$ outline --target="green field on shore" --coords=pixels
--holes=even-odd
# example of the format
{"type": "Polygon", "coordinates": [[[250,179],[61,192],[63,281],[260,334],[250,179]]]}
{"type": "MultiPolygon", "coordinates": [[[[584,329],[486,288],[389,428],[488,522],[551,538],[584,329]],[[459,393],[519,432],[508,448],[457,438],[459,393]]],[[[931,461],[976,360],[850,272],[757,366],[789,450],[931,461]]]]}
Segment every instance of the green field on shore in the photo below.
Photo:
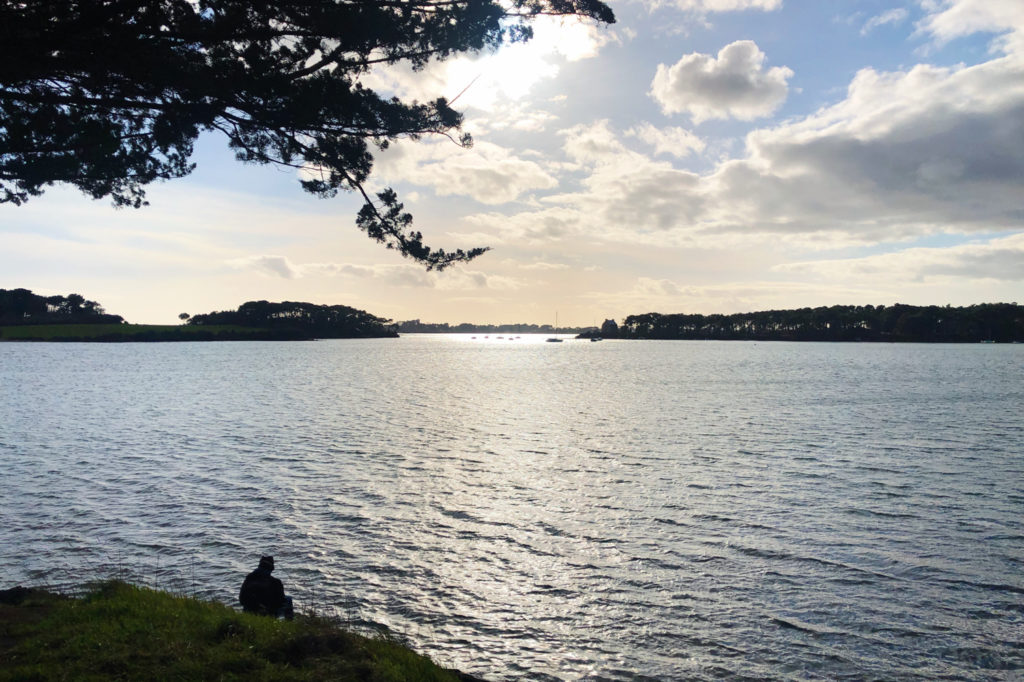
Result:
{"type": "Polygon", "coordinates": [[[386,636],[368,637],[344,630],[330,619],[302,614],[290,621],[240,613],[225,605],[116,582],[104,583],[81,598],[70,598],[43,591],[17,588],[0,592],[0,681],[27,680],[330,680],[378,682],[455,682],[472,678],[443,668],[386,636]]]}

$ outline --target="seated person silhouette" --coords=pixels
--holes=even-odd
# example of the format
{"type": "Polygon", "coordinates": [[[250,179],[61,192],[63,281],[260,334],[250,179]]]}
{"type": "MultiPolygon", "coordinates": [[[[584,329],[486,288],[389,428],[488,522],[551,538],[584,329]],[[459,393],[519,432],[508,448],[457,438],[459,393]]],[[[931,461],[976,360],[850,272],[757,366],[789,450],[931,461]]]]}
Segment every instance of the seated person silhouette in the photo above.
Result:
{"type": "Polygon", "coordinates": [[[239,599],[245,612],[292,619],[294,614],[292,598],[285,595],[282,582],[278,579],[271,576],[275,566],[273,556],[262,556],[257,569],[250,573],[243,582],[239,595],[239,599]]]}

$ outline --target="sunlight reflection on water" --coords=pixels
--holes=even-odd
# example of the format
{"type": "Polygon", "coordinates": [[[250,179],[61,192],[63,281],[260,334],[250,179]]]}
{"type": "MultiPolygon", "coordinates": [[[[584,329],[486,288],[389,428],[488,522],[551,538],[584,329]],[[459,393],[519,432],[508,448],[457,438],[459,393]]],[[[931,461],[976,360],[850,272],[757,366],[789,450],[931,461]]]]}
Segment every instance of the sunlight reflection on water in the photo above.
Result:
{"type": "Polygon", "coordinates": [[[467,336],[302,343],[129,344],[0,344],[0,464],[5,472],[1,561],[5,581],[62,582],[124,564],[149,581],[233,603],[240,580],[262,551],[277,555],[278,573],[300,603],[387,625],[442,662],[493,679],[986,679],[1023,667],[1024,465],[1024,357],[1019,346],[920,346],[675,342],[545,342],[543,337],[473,339],[467,336]]]}

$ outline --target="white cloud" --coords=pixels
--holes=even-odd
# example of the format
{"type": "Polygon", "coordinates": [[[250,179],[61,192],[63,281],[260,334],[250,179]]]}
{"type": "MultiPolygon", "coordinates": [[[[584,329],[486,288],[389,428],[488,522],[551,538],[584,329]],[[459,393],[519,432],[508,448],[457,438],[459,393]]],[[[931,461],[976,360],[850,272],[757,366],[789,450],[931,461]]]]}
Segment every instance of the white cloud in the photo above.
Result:
{"type": "Polygon", "coordinates": [[[644,295],[665,296],[678,296],[683,293],[684,289],[674,282],[667,279],[656,279],[644,277],[639,277],[635,289],[636,292],[644,295]]]}
{"type": "Polygon", "coordinates": [[[516,102],[497,110],[483,115],[475,116],[467,119],[465,128],[472,131],[473,135],[478,138],[492,130],[541,131],[545,129],[547,125],[559,117],[529,102],[516,102]]]}
{"type": "Polygon", "coordinates": [[[920,64],[906,72],[881,73],[865,68],[852,81],[846,99],[799,122],[751,133],[747,139],[748,159],[723,165],[712,179],[725,201],[736,200],[733,218],[738,224],[775,223],[780,230],[820,228],[859,232],[875,240],[895,231],[917,234],[946,229],[969,230],[1011,229],[1022,224],[1019,199],[1024,168],[1024,71],[1021,62],[1005,58],[968,68],[944,69],[920,64]]]}
{"type": "Polygon", "coordinates": [[[861,35],[866,35],[874,29],[878,27],[890,24],[897,25],[905,21],[909,13],[905,8],[894,8],[872,17],[866,21],[861,30],[861,35]]]}
{"type": "Polygon", "coordinates": [[[635,137],[654,147],[655,155],[668,154],[680,158],[684,158],[695,152],[702,152],[705,148],[705,142],[691,131],[678,127],[658,128],[649,123],[643,123],[627,130],[624,134],[628,137],[635,137]]]}
{"type": "Polygon", "coordinates": [[[276,255],[258,255],[227,261],[230,267],[242,270],[253,270],[285,279],[324,277],[345,277],[380,281],[383,285],[417,288],[431,288],[448,291],[483,289],[500,290],[517,290],[524,284],[521,280],[457,266],[450,268],[443,272],[428,272],[420,265],[410,263],[365,265],[346,263],[318,263],[294,264],[287,257],[276,255]]]}
{"type": "Polygon", "coordinates": [[[769,245],[783,242],[806,249],[842,248],[857,244],[904,241],[935,233],[986,233],[1024,229],[1020,198],[1024,173],[1024,60],[1008,55],[973,67],[943,68],[925,65],[890,73],[864,69],[853,79],[843,100],[801,119],[748,134],[744,157],[724,161],[708,174],[680,170],[625,149],[607,120],[563,130],[565,154],[587,172],[576,190],[541,198],[542,208],[513,215],[477,215],[469,221],[529,240],[558,240],[586,234],[588,238],[657,245],[734,245],[757,238],[769,245]]]}
{"type": "Polygon", "coordinates": [[[891,293],[872,287],[857,287],[840,283],[768,280],[760,279],[749,281],[727,282],[715,284],[683,283],[673,279],[638,277],[632,287],[612,292],[593,292],[584,296],[600,302],[604,306],[626,310],[633,314],[644,311],[656,310],[662,313],[687,313],[694,314],[750,312],[760,310],[834,304],[839,301],[893,300],[891,293]]]}
{"type": "Polygon", "coordinates": [[[231,267],[242,270],[255,270],[273,276],[289,279],[294,279],[298,275],[295,268],[284,256],[270,255],[260,255],[244,258],[231,260],[226,263],[231,267]]]}
{"type": "Polygon", "coordinates": [[[377,156],[375,167],[375,181],[385,183],[401,181],[432,187],[439,196],[464,195],[486,204],[499,204],[513,201],[528,191],[553,188],[558,182],[537,163],[516,157],[507,149],[491,143],[479,142],[467,150],[449,142],[431,143],[422,141],[395,144],[377,156]]]}
{"type": "Polygon", "coordinates": [[[560,263],[535,262],[521,265],[520,268],[525,270],[548,271],[565,270],[570,268],[568,264],[560,263]]]}
{"type": "Polygon", "coordinates": [[[424,268],[410,263],[365,265],[346,263],[310,263],[293,267],[303,277],[346,277],[350,278],[376,280],[386,285],[402,287],[431,288],[436,286],[436,273],[427,273],[424,268]]]}
{"type": "Polygon", "coordinates": [[[605,45],[622,42],[616,33],[592,22],[569,17],[565,18],[553,17],[540,17],[533,22],[534,38],[525,46],[531,46],[539,52],[558,55],[570,62],[578,61],[595,57],[605,45]]]}
{"type": "Polygon", "coordinates": [[[590,124],[580,124],[559,132],[566,138],[563,148],[569,158],[579,163],[589,164],[598,163],[615,158],[626,150],[612,130],[607,119],[603,119],[590,124]]]}
{"type": "Polygon", "coordinates": [[[525,286],[525,282],[515,278],[493,274],[484,271],[460,269],[443,272],[437,275],[437,282],[435,286],[439,289],[451,291],[478,289],[486,289],[498,291],[513,291],[521,289],[525,286]]]}
{"type": "Polygon", "coordinates": [[[462,55],[442,61],[431,62],[423,70],[415,71],[405,65],[387,65],[373,71],[361,79],[363,84],[376,90],[392,93],[404,99],[427,101],[443,96],[455,101],[456,106],[492,113],[499,112],[511,102],[525,98],[539,82],[557,76],[563,64],[594,57],[607,44],[621,41],[613,29],[572,17],[540,16],[531,21],[534,36],[528,42],[504,45],[499,50],[475,55],[462,55]]]}
{"type": "Polygon", "coordinates": [[[677,170],[667,163],[654,162],[637,155],[623,155],[617,162],[598,166],[585,181],[586,195],[561,197],[556,200],[576,208],[582,217],[579,224],[586,225],[599,217],[609,235],[617,234],[626,239],[630,235],[637,237],[646,232],[659,232],[692,224],[699,219],[705,208],[700,176],[690,172],[677,170]]]}
{"type": "Polygon", "coordinates": [[[682,10],[698,14],[717,12],[755,10],[772,11],[782,7],[782,0],[641,0],[648,8],[653,9],[668,5],[673,6],[682,10]]]}
{"type": "MultiPolygon", "coordinates": [[[[585,225],[584,216],[575,207],[557,206],[533,211],[520,212],[510,215],[499,213],[486,213],[470,215],[465,218],[466,222],[502,234],[505,241],[520,240],[527,242],[549,241],[572,237],[582,233],[585,225]]],[[[602,225],[594,224],[595,231],[602,231],[602,225]]]]}
{"type": "Polygon", "coordinates": [[[745,120],[770,115],[784,102],[788,92],[788,80],[794,72],[786,67],[764,68],[765,55],[753,41],[745,40],[731,43],[720,50],[717,56],[699,53],[686,54],[674,65],[659,64],[649,93],[660,105],[665,114],[688,113],[696,124],[709,119],[734,118],[745,120]]]}
{"type": "Polygon", "coordinates": [[[799,262],[775,266],[775,271],[793,274],[807,274],[850,281],[860,279],[869,281],[880,276],[902,281],[920,281],[936,278],[953,278],[973,280],[985,280],[1024,281],[1024,232],[982,243],[969,243],[956,246],[939,248],[915,248],[858,258],[799,262]]]}
{"type": "Polygon", "coordinates": [[[919,0],[922,7],[929,12],[918,24],[918,30],[930,34],[941,44],[957,38],[981,32],[999,34],[1009,32],[1008,36],[1000,42],[1000,47],[1008,52],[1024,53],[1024,4],[1019,0],[919,0]]]}

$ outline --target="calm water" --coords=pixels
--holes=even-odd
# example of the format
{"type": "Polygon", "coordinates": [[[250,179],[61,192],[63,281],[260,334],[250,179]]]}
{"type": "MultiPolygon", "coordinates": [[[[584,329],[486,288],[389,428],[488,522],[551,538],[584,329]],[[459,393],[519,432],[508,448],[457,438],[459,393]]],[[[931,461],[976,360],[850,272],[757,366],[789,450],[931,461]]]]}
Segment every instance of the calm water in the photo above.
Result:
{"type": "Polygon", "coordinates": [[[74,582],[118,567],[161,586],[233,603],[241,579],[263,552],[276,554],[279,575],[300,604],[391,627],[439,662],[496,680],[867,679],[1019,679],[1024,658],[1024,346],[864,345],[686,342],[587,342],[408,336],[401,339],[296,343],[125,344],[0,344],[0,585],[74,582]]]}

